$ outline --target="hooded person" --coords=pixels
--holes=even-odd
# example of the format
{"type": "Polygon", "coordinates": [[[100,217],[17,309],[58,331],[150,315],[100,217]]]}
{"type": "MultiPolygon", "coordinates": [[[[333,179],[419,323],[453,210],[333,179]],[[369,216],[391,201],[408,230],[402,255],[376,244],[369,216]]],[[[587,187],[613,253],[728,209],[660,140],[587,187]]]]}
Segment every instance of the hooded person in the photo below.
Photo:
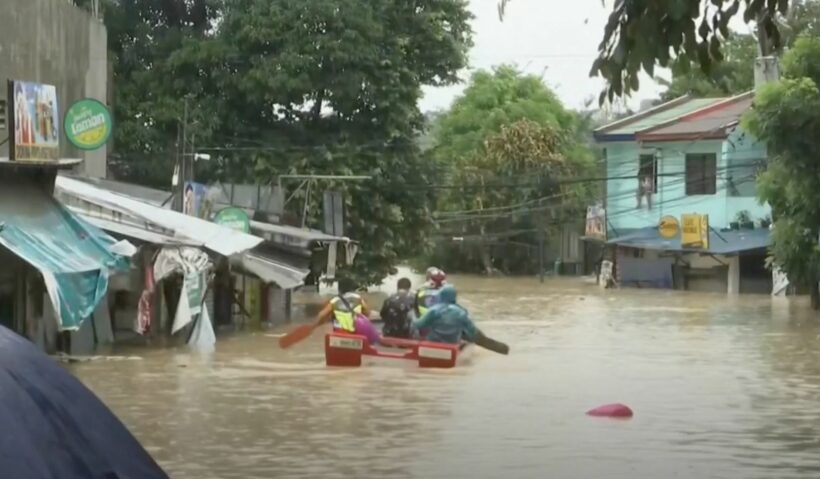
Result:
{"type": "Polygon", "coordinates": [[[470,317],[466,309],[457,304],[457,292],[453,286],[445,284],[438,292],[438,303],[431,308],[421,317],[412,323],[414,331],[425,331],[425,339],[432,342],[457,344],[464,340],[473,342],[482,335],[470,317]]]}
{"type": "Polygon", "coordinates": [[[435,267],[429,267],[426,273],[426,283],[419,288],[415,296],[415,314],[417,318],[423,316],[431,307],[435,305],[438,299],[437,296],[439,291],[445,283],[446,279],[446,275],[444,271],[435,267]]]}

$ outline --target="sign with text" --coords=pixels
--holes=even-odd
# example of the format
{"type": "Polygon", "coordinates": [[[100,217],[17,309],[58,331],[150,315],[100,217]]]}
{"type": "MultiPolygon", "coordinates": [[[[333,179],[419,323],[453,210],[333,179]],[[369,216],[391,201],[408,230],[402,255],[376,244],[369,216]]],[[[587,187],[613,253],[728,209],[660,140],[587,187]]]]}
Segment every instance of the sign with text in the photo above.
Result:
{"type": "Polygon", "coordinates": [[[673,238],[677,236],[679,232],[679,226],[677,218],[673,216],[665,216],[660,219],[658,229],[659,233],[662,238],[669,239],[673,238]]]}
{"type": "Polygon", "coordinates": [[[84,99],[76,102],[69,107],[66,113],[64,121],[64,129],[66,137],[72,145],[83,150],[95,150],[104,146],[110,137],[112,130],[112,120],[108,108],[100,102],[94,99],[84,99]]]}
{"type": "Polygon", "coordinates": [[[10,80],[8,84],[9,92],[10,159],[14,161],[45,162],[56,161],[59,157],[59,141],[60,137],[59,124],[59,114],[56,87],[52,85],[10,80]]]}
{"type": "Polygon", "coordinates": [[[236,230],[246,233],[250,233],[250,219],[248,214],[242,209],[234,207],[229,207],[221,209],[214,217],[213,222],[227,227],[236,230]]]}
{"type": "Polygon", "coordinates": [[[709,228],[708,215],[692,214],[684,214],[681,218],[681,246],[685,248],[705,249],[709,249],[709,228]]]}

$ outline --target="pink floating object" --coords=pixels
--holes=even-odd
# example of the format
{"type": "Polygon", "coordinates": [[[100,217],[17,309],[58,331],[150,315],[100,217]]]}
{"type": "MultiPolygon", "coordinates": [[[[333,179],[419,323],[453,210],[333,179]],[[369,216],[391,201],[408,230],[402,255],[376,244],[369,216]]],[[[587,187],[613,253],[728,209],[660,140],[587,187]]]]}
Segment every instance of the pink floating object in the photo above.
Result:
{"type": "Polygon", "coordinates": [[[629,418],[633,416],[633,411],[628,406],[618,403],[610,404],[600,406],[587,411],[586,415],[597,417],[629,418]]]}

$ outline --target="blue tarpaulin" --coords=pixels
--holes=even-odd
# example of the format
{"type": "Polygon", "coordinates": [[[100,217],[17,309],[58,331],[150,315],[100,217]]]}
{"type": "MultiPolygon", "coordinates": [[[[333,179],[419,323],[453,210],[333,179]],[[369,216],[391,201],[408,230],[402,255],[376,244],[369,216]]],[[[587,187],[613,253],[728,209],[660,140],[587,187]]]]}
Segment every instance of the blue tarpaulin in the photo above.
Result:
{"type": "Polygon", "coordinates": [[[82,322],[92,314],[98,304],[106,295],[110,270],[128,267],[128,259],[110,252],[114,239],[81,219],[55,200],[51,195],[33,185],[5,178],[0,184],[0,244],[41,272],[61,330],[77,330],[82,322]]]}
{"type": "Polygon", "coordinates": [[[32,343],[0,325],[0,425],[0,476],[5,478],[32,479],[159,479],[168,477],[116,416],[88,389],[77,379],[46,355],[38,351],[32,343]]]}

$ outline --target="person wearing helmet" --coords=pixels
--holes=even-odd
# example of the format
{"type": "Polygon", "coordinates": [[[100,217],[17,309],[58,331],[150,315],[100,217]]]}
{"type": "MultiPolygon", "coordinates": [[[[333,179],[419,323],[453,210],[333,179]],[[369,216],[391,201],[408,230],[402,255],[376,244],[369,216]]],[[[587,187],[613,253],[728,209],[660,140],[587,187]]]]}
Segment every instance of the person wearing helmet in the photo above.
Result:
{"type": "Polygon", "coordinates": [[[432,342],[457,344],[464,340],[473,341],[479,336],[480,332],[465,309],[456,303],[456,289],[451,285],[443,285],[438,294],[439,302],[431,308],[421,317],[411,324],[415,332],[426,332],[425,339],[432,342]]]}
{"type": "Polygon", "coordinates": [[[432,306],[436,304],[438,292],[445,283],[446,275],[443,270],[435,267],[429,267],[426,273],[427,282],[418,290],[416,294],[415,309],[416,317],[419,318],[425,314],[432,306]]]}
{"type": "Polygon", "coordinates": [[[315,327],[332,321],[334,331],[353,333],[365,336],[371,344],[377,344],[380,339],[380,335],[368,318],[370,311],[368,306],[362,297],[355,292],[355,288],[351,280],[339,280],[338,286],[339,294],[330,300],[318,314],[315,323],[315,327]]]}

